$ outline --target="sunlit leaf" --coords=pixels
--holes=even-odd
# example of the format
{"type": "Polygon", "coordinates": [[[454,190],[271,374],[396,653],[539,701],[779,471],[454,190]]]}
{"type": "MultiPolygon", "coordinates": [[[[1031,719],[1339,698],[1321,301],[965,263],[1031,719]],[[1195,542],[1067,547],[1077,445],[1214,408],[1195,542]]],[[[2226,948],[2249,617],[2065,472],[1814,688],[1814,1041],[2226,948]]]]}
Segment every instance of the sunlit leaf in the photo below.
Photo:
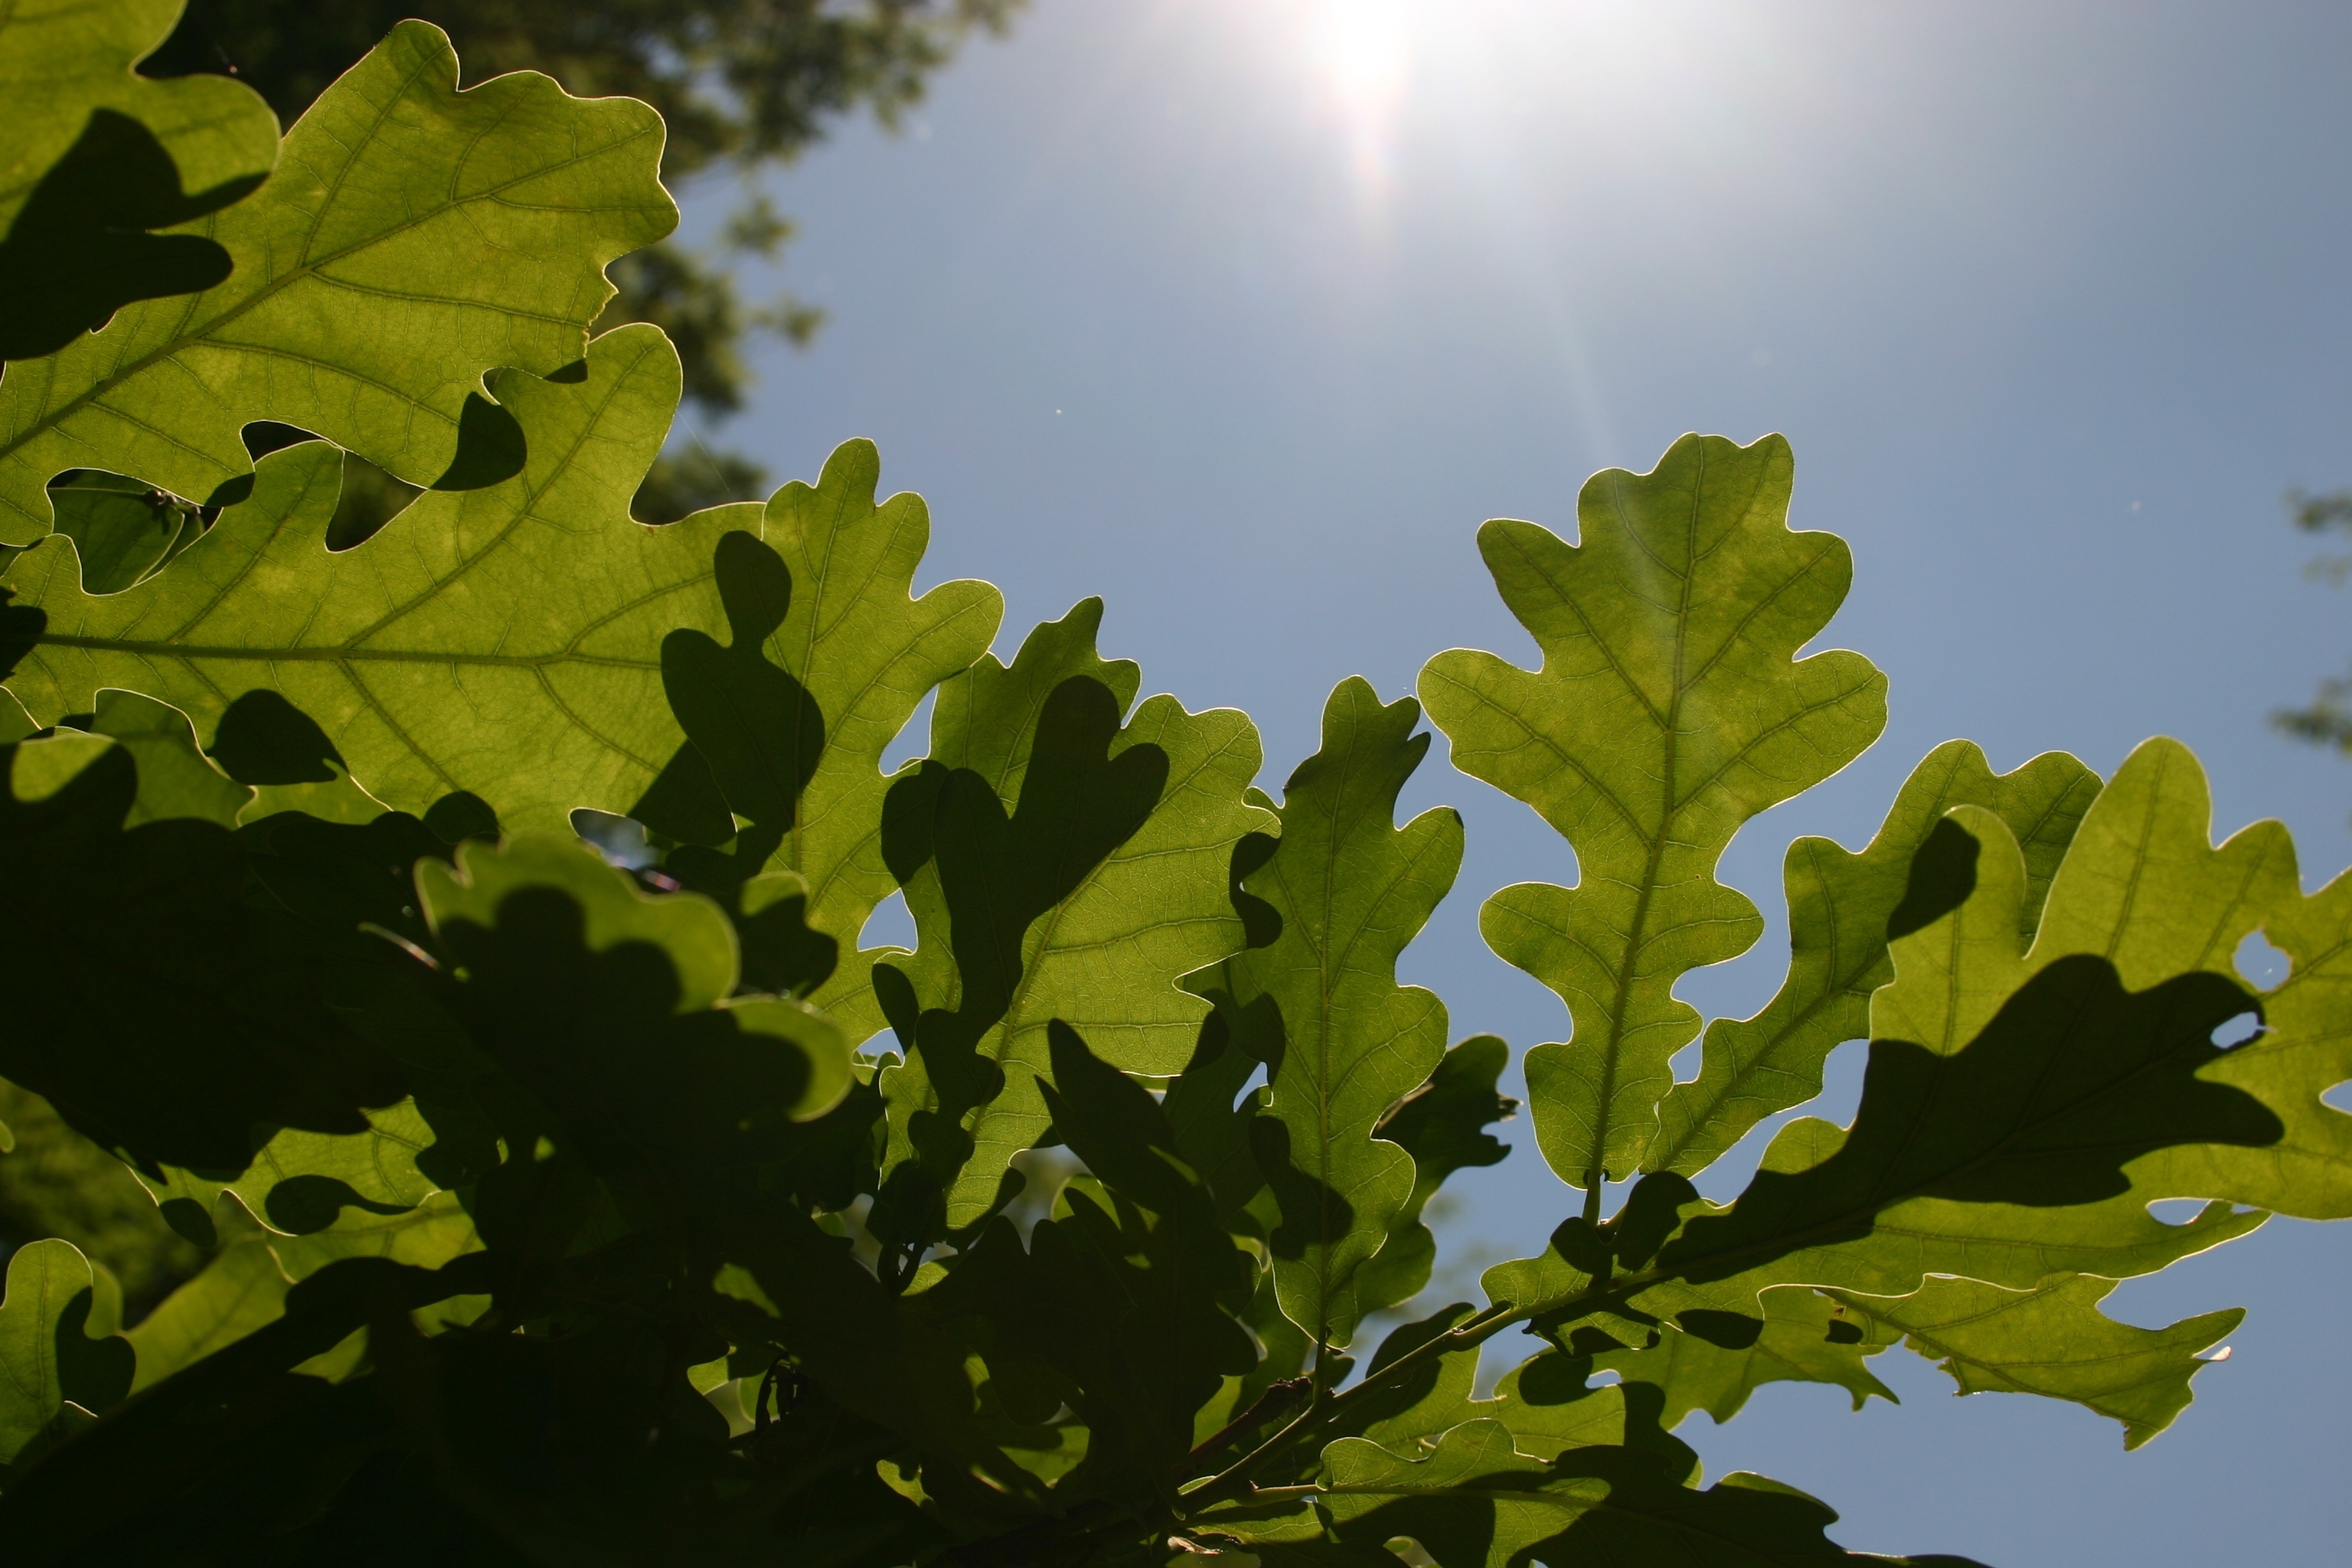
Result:
{"type": "Polygon", "coordinates": [[[1717,1020],[1706,1028],[1700,1076],[1673,1089],[1660,1107],[1661,1130],[1643,1157],[1643,1168],[1696,1174],[1766,1116],[1805,1101],[1822,1091],[1822,1063],[1835,1045],[1867,1034],[1869,996],[1894,973],[1886,952],[1889,934],[1897,934],[1915,853],[1947,811],[1961,803],[1983,806],[1998,815],[2016,836],[2027,860],[2027,893],[2021,910],[2022,931],[2029,941],[2052,876],[2099,784],[2095,775],[2064,753],[2045,753],[2009,774],[1993,776],[1979,749],[1963,741],[1938,746],[1912,773],[1871,845],[1857,855],[1822,838],[1801,837],[1787,851],[1784,874],[1790,910],[1791,958],[1789,976],[1769,1005],[1748,1020],[1717,1020]]]}
{"type": "Polygon", "coordinates": [[[1443,806],[1396,827],[1396,796],[1430,745],[1412,698],[1383,706],[1368,682],[1350,679],[1333,691],[1325,710],[1321,749],[1295,771],[1286,786],[1278,846],[1241,884],[1281,921],[1272,944],[1245,950],[1189,983],[1215,998],[1242,1049],[1269,1065],[1269,1090],[1252,1141],[1282,1215],[1270,1237],[1278,1294],[1285,1312],[1318,1344],[1347,1346],[1363,1312],[1408,1297],[1427,1278],[1425,1255],[1403,1265],[1387,1293],[1360,1300],[1356,1276],[1387,1244],[1418,1252],[1415,1161],[1400,1142],[1375,1133],[1392,1107],[1424,1087],[1442,1061],[1447,1029],[1443,1004],[1429,991],[1395,983],[1395,962],[1450,887],[1461,858],[1461,818],[1443,806]]]}
{"type": "MultiPolygon", "coordinates": [[[[321,1268],[346,1258],[374,1257],[431,1268],[481,1247],[474,1224],[454,1194],[439,1194],[411,1211],[390,1215],[362,1215],[358,1223],[302,1238],[262,1235],[233,1242],[219,1252],[200,1273],[163,1301],[127,1335],[138,1356],[134,1390],[145,1388],[281,1318],[289,1289],[321,1268]]],[[[430,1310],[432,1323],[467,1321],[481,1302],[430,1310]]]]}
{"type": "Polygon", "coordinates": [[[1207,1004],[1178,988],[1176,980],[1242,946],[1244,932],[1230,900],[1229,863],[1234,843],[1272,821],[1242,795],[1261,761],[1255,728],[1235,710],[1189,713],[1171,696],[1151,697],[1127,712],[1139,679],[1135,665],[1100,660],[1092,647],[1101,605],[1092,600],[1033,633],[1010,668],[989,657],[940,688],[929,759],[893,784],[883,848],[915,914],[921,947],[902,965],[877,965],[877,985],[902,1037],[916,1039],[908,1062],[883,1075],[893,1137],[884,1179],[899,1183],[901,1227],[966,1226],[995,1208],[1012,1155],[1035,1143],[1050,1122],[1037,1080],[1047,1070],[1046,1023],[1056,1017],[1080,1030],[1092,1049],[1124,1071],[1173,1075],[1189,1060],[1207,1004]]]}
{"type": "Polygon", "coordinates": [[[1844,1318],[1869,1328],[1873,1338],[1903,1338],[1914,1351],[1937,1362],[1965,1394],[1990,1391],[2034,1394],[2076,1403],[2124,1425],[2126,1448],[2136,1448],[2164,1429],[2191,1402],[2190,1378],[2207,1363],[2198,1355],[2235,1329],[2246,1314],[2238,1309],[2208,1313],[2156,1331],[2116,1322],[2097,1309],[2116,1282],[2083,1275],[2060,1276],[2030,1291],[2013,1291],[1970,1279],[1938,1278],[1908,1297],[1887,1299],[1837,1292],[1833,1298],[1844,1318]]]}
{"type": "Polygon", "coordinates": [[[1885,721],[1885,678],[1860,656],[1838,650],[1794,658],[1823,628],[1846,594],[1852,564],[1843,540],[1786,527],[1792,461],[1779,436],[1742,448],[1718,437],[1685,437],[1648,476],[1609,469],[1588,481],[1579,500],[1579,545],[1528,522],[1490,521],[1480,531],[1480,548],[1506,601],[1544,653],[1542,668],[1528,672],[1490,654],[1454,649],[1429,662],[1420,688],[1433,720],[1450,737],[1454,764],[1531,805],[1574,848],[1582,880],[1572,889],[1526,882],[1495,894],[1482,910],[1481,930],[1498,953],[1549,985],[1569,1006],[1575,1031],[1568,1044],[1534,1047],[1525,1059],[1538,1142],[1555,1171],[1597,1200],[1603,1175],[1619,1179],[1639,1166],[1658,1129],[1657,1105],[1672,1087],[1670,1058],[1698,1032],[1698,1015],[1672,993],[1683,973],[1742,953],[1762,930],[1753,904],[1713,878],[1721,852],[1747,819],[1832,774],[1874,742],[1885,721]]]}
{"type": "Polygon", "coordinates": [[[1391,1110],[1375,1129],[1375,1135],[1400,1144],[1414,1161],[1415,1182],[1412,1195],[1391,1222],[1391,1236],[1360,1277],[1360,1295],[1367,1301],[1388,1304],[1408,1301],[1429,1283],[1437,1241],[1423,1215],[1445,1180],[1458,1170],[1495,1165],[1507,1156],[1510,1148],[1483,1130],[1515,1116],[1518,1101],[1496,1093],[1496,1083],[1507,1062],[1507,1045],[1496,1036],[1476,1036],[1451,1047],[1425,1085],[1391,1110]]]}
{"type": "MultiPolygon", "coordinates": [[[[235,269],[203,293],[125,307],[107,328],[45,359],[16,363],[0,386],[0,542],[30,543],[51,525],[46,483],[67,468],[103,468],[200,500],[250,470],[240,430],[249,421],[278,420],[330,438],[414,484],[473,485],[510,460],[513,424],[482,394],[482,374],[501,365],[548,375],[579,359],[586,329],[612,293],[603,266],[669,231],[676,212],[656,177],[663,127],[650,109],[625,99],[573,100],[544,76],[517,72],[457,92],[457,61],[437,27],[408,21],[330,89],[289,134],[269,183],[255,196],[195,223],[189,232],[226,251],[235,269]]],[[[250,103],[244,90],[222,82],[217,92],[250,103]]]]}
{"type": "Polygon", "coordinates": [[[714,838],[736,840],[724,858],[695,846],[671,854],[667,867],[688,883],[719,893],[771,866],[800,875],[807,928],[831,940],[843,959],[810,996],[861,1039],[883,1025],[866,979],[873,955],[856,952],[857,938],[873,908],[897,887],[883,857],[880,826],[887,781],[879,769],[882,753],[930,689],[984,654],[1002,616],[1002,596],[986,583],[949,582],[915,597],[911,584],[928,546],[930,521],[921,498],[906,493],[876,501],[880,459],[871,442],[849,441],[831,455],[816,485],[787,483],[758,511],[738,506],[720,515],[751,517],[763,554],[748,534],[719,537],[715,570],[730,631],[727,646],[696,629],[671,631],[660,646],[666,690],[689,741],[647,798],[654,799],[698,757],[725,807],[714,838]]]}
{"type": "Polygon", "coordinates": [[[1882,1352],[1901,1337],[1865,1313],[1843,1310],[1837,1302],[1817,1292],[1783,1289],[1763,1292],[1760,1331],[1744,1343],[1721,1343],[1681,1328],[1664,1327],[1654,1348],[1601,1350],[1591,1359],[1594,1372],[1615,1371],[1624,1385],[1648,1385],[1659,1391],[1655,1421],[1670,1432],[1694,1411],[1704,1411],[1719,1424],[1732,1419],[1759,1387],[1775,1382],[1811,1382],[1834,1385],[1844,1390],[1858,1411],[1872,1394],[1894,1402],[1896,1397],[1864,1364],[1865,1358],[1882,1352]]]}
{"type": "Polygon", "coordinates": [[[1817,1284],[1874,1296],[1907,1296],[1937,1272],[2027,1291],[2058,1270],[2116,1278],[2147,1272],[2260,1225],[2266,1208],[2316,1217],[2344,1212],[2352,1121],[2319,1098],[2352,1072],[2341,1031],[2317,1029],[2347,907],[2344,883],[2304,898],[2283,829],[2261,824],[2212,848],[2202,775],[2178,743],[2158,741],[2137,750],[2093,806],[2058,872],[2032,951],[2019,938],[2026,865],[2006,826],[1988,810],[1964,805],[1945,817],[1918,855],[1915,888],[1938,916],[1894,942],[1895,981],[1873,1001],[1873,1055],[1853,1127],[1800,1120],[1776,1138],[1748,1191],[1725,1210],[1703,1203],[1676,1176],[1648,1177],[1619,1219],[1598,1230],[1563,1225],[1548,1258],[1495,1284],[1588,1296],[1613,1268],[1632,1271],[1614,1299],[1690,1327],[1694,1313],[1754,1318],[1756,1291],[1780,1283],[1817,1284]],[[2259,998],[2228,969],[2239,940],[2264,924],[2309,965],[2259,998]],[[2240,1045],[2217,1044],[2232,1019],[2256,1012],[2283,1016],[2282,1026],[2240,1045]],[[2154,1200],[2208,1198],[2201,1215],[2174,1226],[2150,1214],[2154,1200]]]}
{"type": "Polygon", "coordinates": [[[1084,1458],[1055,1488],[1064,1499],[1099,1495],[1166,1504],[1194,1437],[1193,1412],[1217,1391],[1223,1379],[1249,1371],[1255,1350],[1233,1315],[1247,1301],[1256,1268],[1217,1222],[1213,1202],[1197,1177],[1176,1158],[1174,1136],[1153,1097],[1088,1051],[1076,1032],[1056,1023],[1050,1030],[1052,1079],[1042,1089],[1056,1128],[1096,1176],[1095,1195],[1066,1188],[1052,1218],[1036,1225],[1024,1252],[1008,1222],[996,1220],[966,1261],[930,1292],[934,1310],[947,1312],[966,1302],[997,1324],[989,1355],[990,1380],[1009,1412],[1042,1423],[1066,1399],[1087,1427],[1084,1458]]]}
{"type": "Polygon", "coordinates": [[[1684,1484],[1690,1462],[1660,1450],[1602,1447],[1572,1447],[1549,1465],[1518,1453],[1500,1423],[1480,1419],[1456,1428],[1425,1458],[1403,1460],[1371,1443],[1349,1438],[1328,1450],[1321,1491],[1339,1540],[1376,1544],[1399,1535],[1412,1538],[1443,1568],[1500,1568],[1520,1563],[1566,1565],[1599,1562],[1684,1562],[1700,1564],[1802,1564],[1925,1561],[1862,1556],[1842,1551],[1822,1533],[1838,1516],[1813,1498],[1759,1477],[1736,1472],[1702,1491],[1684,1484]]]}
{"type": "Polygon", "coordinates": [[[52,1426],[71,1405],[86,1417],[110,1408],[130,1393],[133,1366],[132,1347],[119,1336],[121,1295],[111,1276],[91,1265],[69,1242],[47,1238],[20,1247],[9,1255],[5,1300],[0,1300],[0,1468],[18,1463],[52,1440],[52,1426]]]}
{"type": "Polygon", "coordinates": [[[210,289],[229,276],[233,256],[214,239],[194,233],[152,234],[215,211],[252,192],[268,175],[278,155],[277,120],[257,93],[220,75],[197,75],[160,81],[138,75],[132,66],[170,35],[181,7],[174,0],[22,0],[0,16],[0,99],[9,109],[0,126],[0,361],[56,353],[131,301],[210,289]]]}

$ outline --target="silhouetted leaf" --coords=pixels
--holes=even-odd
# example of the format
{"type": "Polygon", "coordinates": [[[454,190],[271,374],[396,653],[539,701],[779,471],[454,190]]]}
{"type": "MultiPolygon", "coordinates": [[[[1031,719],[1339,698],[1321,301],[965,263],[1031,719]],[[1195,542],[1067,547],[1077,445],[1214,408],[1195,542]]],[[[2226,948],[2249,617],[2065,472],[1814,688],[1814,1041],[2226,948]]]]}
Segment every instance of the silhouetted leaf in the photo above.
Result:
{"type": "Polygon", "coordinates": [[[1496,1036],[1472,1037],[1449,1048],[1426,1085],[1391,1110],[1374,1131],[1376,1136],[1399,1143],[1413,1160],[1415,1179],[1412,1195],[1391,1222],[1391,1236],[1360,1278],[1360,1296],[1370,1301],[1388,1303],[1409,1301],[1428,1284],[1436,1249],[1435,1238],[1422,1216],[1445,1179],[1460,1169],[1492,1166],[1508,1155],[1509,1148],[1483,1130],[1514,1116],[1519,1102],[1496,1092],[1496,1085],[1509,1058],[1507,1044],[1496,1036]]]}
{"type": "MultiPolygon", "coordinates": [[[[281,1318],[289,1288],[331,1263],[356,1257],[383,1258],[406,1265],[433,1268],[481,1247],[474,1225],[454,1194],[436,1194],[411,1210],[386,1216],[362,1214],[356,1223],[300,1238],[263,1235],[236,1241],[222,1249],[196,1277],[164,1300],[127,1335],[138,1356],[134,1389],[144,1389],[281,1318]]],[[[482,1303],[462,1298],[421,1314],[436,1323],[469,1321],[482,1303]]]]}
{"type": "MultiPolygon", "coordinates": [[[[672,853],[667,869],[717,897],[771,866],[804,880],[803,915],[809,931],[852,955],[867,916],[897,886],[883,858],[879,829],[887,784],[879,759],[929,690],[983,655],[1002,616],[1002,595],[978,581],[953,581],[914,597],[911,584],[929,543],[929,518],[920,498],[905,493],[877,502],[880,459],[871,442],[850,441],[833,453],[814,487],[795,480],[778,490],[761,510],[735,506],[725,516],[755,518],[759,533],[721,536],[714,566],[731,639],[725,647],[698,630],[674,631],[661,644],[666,689],[689,740],[646,798],[651,805],[709,788],[721,809],[688,806],[673,826],[642,805],[635,813],[669,836],[718,845],[738,834],[730,815],[748,823],[725,858],[696,847],[672,853]],[[698,810],[711,820],[699,833],[685,817],[698,810]]],[[[867,981],[871,953],[817,974],[812,998],[861,1039],[883,1025],[867,981]]]]}
{"type": "Polygon", "coordinates": [[[443,994],[478,1047],[553,1117],[545,1130],[607,1180],[640,1187],[653,1202],[685,1205],[732,1179],[770,1149],[781,1126],[824,1114],[849,1089],[848,1046],[822,1015],[792,1001],[759,997],[722,1006],[736,988],[736,950],[732,930],[720,910],[698,895],[647,896],[582,847],[523,836],[499,848],[470,843],[458,847],[456,871],[426,860],[417,879],[428,920],[464,977],[443,994]]]}
{"type": "MultiPolygon", "coordinates": [[[[1026,1371],[1036,1390],[1027,1420],[1041,1423],[1066,1399],[1086,1426],[1084,1458],[1055,1488],[1063,1503],[1097,1495],[1146,1506],[1170,1504],[1194,1436],[1194,1412],[1216,1393],[1223,1379],[1248,1372],[1256,1358],[1234,1315],[1247,1301],[1256,1268],[1217,1221],[1213,1201],[1180,1156],[1164,1114],[1150,1095],[1091,1054],[1076,1032],[1056,1022],[1050,1028],[1052,1081],[1042,1087],[1055,1126],[1099,1181],[1098,1198],[1066,1188],[1053,1217],[1036,1225],[1024,1253],[1008,1221],[996,1219],[970,1255],[930,1295],[940,1312],[966,1304],[995,1323],[988,1373],[999,1391],[1017,1389],[1026,1371]]],[[[1024,1414],[1018,1394],[1001,1391],[1011,1415],[1024,1414]]]]}
{"type": "Polygon", "coordinates": [[[1875,1328],[1875,1321],[1864,1311],[1847,1311],[1818,1292],[1783,1289],[1762,1293],[1760,1328],[1751,1339],[1745,1325],[1725,1338],[1747,1342],[1722,1343],[1676,1326],[1663,1326],[1654,1348],[1602,1350],[1591,1358],[1593,1372],[1615,1371],[1625,1384],[1654,1385],[1662,1396],[1655,1420],[1669,1432],[1694,1410],[1703,1410],[1719,1425],[1736,1415],[1757,1388],[1769,1383],[1793,1381],[1832,1384],[1845,1390],[1857,1411],[1872,1394],[1895,1403],[1896,1396],[1863,1363],[1898,1341],[1900,1334],[1875,1328]]]}
{"type": "Polygon", "coordinates": [[[208,769],[178,716],[137,700],[110,703],[100,721],[125,720],[126,740],[68,731],[1,751],[12,786],[0,806],[1,950],[44,983],[17,990],[10,1028],[0,1034],[0,1073],[44,1096],[82,1132],[142,1162],[236,1173],[276,1127],[334,1133],[365,1131],[364,1107],[389,1105],[404,1093],[403,1068],[327,1004],[317,942],[298,920],[247,900],[244,852],[222,817],[246,792],[208,769]]]}
{"type": "Polygon", "coordinates": [[[1895,980],[1873,1000],[1874,1045],[1861,1106],[1851,1129],[1802,1120],[1782,1130],[1746,1194],[1727,1209],[1703,1203],[1675,1175],[1647,1177],[1610,1226],[1563,1226],[1547,1259],[1489,1273],[1490,1288],[1566,1298],[1692,1325],[1695,1313],[1755,1320],[1758,1290],[1803,1283],[1873,1296],[1906,1297],[1936,1272],[2029,1291],[2056,1270],[2119,1277],[2146,1272],[2252,1228],[2265,1217],[2235,1203],[2315,1216],[2343,1212],[2352,1121],[2319,1098],[2352,1070],[2341,1032],[2317,1029],[2352,892],[2342,881],[2307,899],[2299,893],[2284,830],[2264,823],[2211,848],[2202,774],[2177,742],[2153,741],[2137,751],[2092,807],[2057,873],[2031,952],[2019,939],[2026,865],[2006,826],[1989,811],[1964,805],[1945,817],[1918,856],[1966,896],[1893,943],[1895,980]],[[2265,997],[2252,995],[2228,968],[2239,941],[2260,924],[2302,965],[2265,997]],[[2288,1020],[2244,1045],[2214,1044],[2221,1025],[2254,1012],[2288,1020]],[[2176,1196],[2210,1199],[2198,1217],[2175,1226],[2152,1216],[2149,1203],[2176,1196]]]}

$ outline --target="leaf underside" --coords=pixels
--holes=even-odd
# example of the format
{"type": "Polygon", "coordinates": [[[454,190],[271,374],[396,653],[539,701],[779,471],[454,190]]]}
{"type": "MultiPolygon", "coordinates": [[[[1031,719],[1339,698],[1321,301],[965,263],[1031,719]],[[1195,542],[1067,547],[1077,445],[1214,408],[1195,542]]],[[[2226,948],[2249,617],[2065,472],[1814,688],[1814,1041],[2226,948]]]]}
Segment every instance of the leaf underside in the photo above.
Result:
{"type": "Polygon", "coordinates": [[[1488,522],[1479,547],[1541,668],[1456,649],[1428,662],[1415,700],[1343,680],[1276,804],[1245,714],[1187,709],[1097,650],[1097,599],[992,656],[1003,595],[971,580],[914,591],[930,538],[920,498],[882,495],[873,445],[844,442],[814,480],[653,529],[628,510],[678,405],[678,356],[647,323],[589,338],[612,259],[674,226],[652,110],[515,73],[463,90],[445,37],[403,22],[278,143],[255,95],[226,79],[142,79],[131,67],[172,27],[164,0],[43,0],[0,17],[0,941],[15,978],[0,1070],[126,1164],[205,1266],[126,1333],[115,1277],[63,1239],[17,1247],[0,1304],[0,1531],[26,1563],[174,1561],[347,1561],[1154,1563],[1190,1548],[1286,1563],[1872,1563],[1834,1544],[1829,1507],[1757,1476],[1702,1478],[1676,1427],[1789,1381],[1892,1399],[1872,1359],[1906,1343],[1970,1392],[2027,1392],[2083,1405],[2141,1445],[2178,1417],[2233,1310],[2142,1330],[2099,1310],[2115,1285],[2284,1215],[2352,1216],[2352,1122],[2320,1097],[2352,1074],[2352,879],[2305,896],[2278,824],[2211,845],[2204,775],[2177,742],[2148,742],[2106,784],[2061,752],[2000,774],[1966,742],[1931,752],[1860,851],[1809,837],[1790,847],[1788,977],[1757,1016],[1710,1025],[1691,1081],[1668,1065],[1702,1030],[1674,985],[1754,943],[1759,915],[1715,873],[1743,824],[1844,767],[1884,727],[1885,679],[1857,654],[1813,652],[1852,577],[1842,541],[1788,529],[1788,445],[1685,437],[1645,476],[1609,470],[1584,487],[1573,545],[1528,522],[1488,522]],[[1462,819],[1444,806],[1397,824],[1424,704],[1457,766],[1526,803],[1568,841],[1579,882],[1505,888],[1481,911],[1489,944],[1562,998],[1571,1031],[1524,1061],[1538,1147],[1583,1201],[1538,1256],[1487,1270],[1488,1306],[1426,1306],[1444,1182],[1503,1158],[1505,1042],[1448,1039],[1444,1005],[1396,973],[1461,865],[1462,819]],[[1853,1122],[1790,1121],[1732,1203],[1702,1200],[1690,1178],[1820,1086],[1831,1051],[1869,1040],[1853,1122]],[[423,493],[368,537],[338,531],[347,476],[373,465],[423,493]],[[915,920],[915,951],[857,949],[868,916],[896,891],[915,920]],[[1479,1394],[1483,1342],[1524,1324],[1545,1346],[1479,1394]],[[2232,961],[2260,930],[2293,967],[2257,993],[2232,961]],[[929,754],[886,776],[881,758],[929,697],[929,754]]]}

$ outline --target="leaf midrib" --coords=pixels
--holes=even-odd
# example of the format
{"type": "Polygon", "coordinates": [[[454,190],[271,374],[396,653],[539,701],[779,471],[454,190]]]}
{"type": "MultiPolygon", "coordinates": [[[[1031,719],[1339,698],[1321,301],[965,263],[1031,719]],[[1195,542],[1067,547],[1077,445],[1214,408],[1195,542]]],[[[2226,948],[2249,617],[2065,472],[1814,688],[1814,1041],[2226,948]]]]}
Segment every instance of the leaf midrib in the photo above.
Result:
{"type": "MultiPolygon", "coordinates": [[[[1600,1222],[1619,1062],[1639,956],[1645,943],[1645,928],[1667,840],[1675,817],[1679,721],[1684,698],[1691,591],[1696,575],[1699,512],[1705,492],[1707,452],[1700,447],[1685,530],[1684,559],[1674,630],[1674,682],[1664,721],[1664,754],[1660,775],[1661,819],[1646,847],[1643,875],[1622,953],[1603,1047],[1584,1208],[1587,1222],[1600,1222]]],[[[1612,497],[1629,537],[1640,537],[1625,510],[1622,483],[1612,488],[1612,497]]]]}

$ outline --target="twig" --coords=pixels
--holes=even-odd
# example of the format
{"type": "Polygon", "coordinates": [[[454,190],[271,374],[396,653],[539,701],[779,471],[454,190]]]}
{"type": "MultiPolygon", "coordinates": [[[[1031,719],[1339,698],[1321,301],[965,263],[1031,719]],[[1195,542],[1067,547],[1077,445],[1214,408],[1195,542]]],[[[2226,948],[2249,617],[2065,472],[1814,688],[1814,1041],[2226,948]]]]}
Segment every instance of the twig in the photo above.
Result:
{"type": "Polygon", "coordinates": [[[1221,1451],[1242,1434],[1261,1426],[1310,1388],[1310,1378],[1301,1376],[1279,1381],[1269,1385],[1245,1412],[1198,1446],[1187,1456],[1186,1464],[1196,1464],[1221,1451]]]}

